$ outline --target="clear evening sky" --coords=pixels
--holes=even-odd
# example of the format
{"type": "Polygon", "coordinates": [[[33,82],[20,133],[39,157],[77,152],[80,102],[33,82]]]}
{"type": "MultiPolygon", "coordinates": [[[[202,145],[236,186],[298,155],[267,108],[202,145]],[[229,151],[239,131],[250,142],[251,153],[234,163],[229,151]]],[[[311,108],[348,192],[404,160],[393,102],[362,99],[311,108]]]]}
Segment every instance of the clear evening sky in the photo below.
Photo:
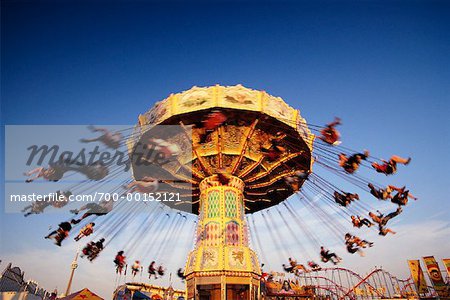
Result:
{"type": "MultiPolygon", "coordinates": [[[[32,125],[87,124],[136,124],[138,115],[171,93],[186,90],[194,86],[242,84],[281,97],[292,106],[298,108],[310,124],[324,124],[339,115],[343,120],[341,129],[343,145],[355,149],[368,149],[377,157],[387,158],[392,154],[412,157],[412,163],[387,180],[375,172],[371,176],[379,181],[401,185],[406,184],[420,199],[408,206],[395,225],[400,234],[377,239],[375,248],[364,258],[345,256],[346,266],[363,273],[378,264],[401,277],[407,277],[406,259],[430,255],[442,258],[450,256],[449,207],[449,171],[450,55],[450,3],[443,1],[362,1],[271,2],[231,1],[227,2],[75,1],[2,1],[1,24],[1,125],[22,124],[32,125]]],[[[57,222],[58,217],[42,215],[25,218],[19,214],[5,214],[1,205],[1,268],[11,261],[50,290],[56,286],[62,291],[68,277],[68,266],[73,256],[73,249],[56,247],[42,238],[47,227],[57,222]],[[42,272],[48,268],[62,272],[42,272]]],[[[78,271],[73,290],[87,286],[108,298],[114,285],[105,279],[99,284],[88,283],[95,278],[113,278],[112,256],[97,265],[85,263],[78,271]]]]}

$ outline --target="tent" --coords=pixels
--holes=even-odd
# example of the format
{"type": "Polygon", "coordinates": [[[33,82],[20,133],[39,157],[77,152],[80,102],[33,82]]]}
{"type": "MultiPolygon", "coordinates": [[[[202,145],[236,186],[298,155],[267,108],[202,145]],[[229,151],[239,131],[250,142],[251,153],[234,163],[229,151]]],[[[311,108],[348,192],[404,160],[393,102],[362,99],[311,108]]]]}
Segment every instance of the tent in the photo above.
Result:
{"type": "Polygon", "coordinates": [[[67,296],[62,298],[59,298],[59,300],[104,300],[104,299],[95,294],[88,289],[86,288],[84,288],[84,289],[67,296]]]}

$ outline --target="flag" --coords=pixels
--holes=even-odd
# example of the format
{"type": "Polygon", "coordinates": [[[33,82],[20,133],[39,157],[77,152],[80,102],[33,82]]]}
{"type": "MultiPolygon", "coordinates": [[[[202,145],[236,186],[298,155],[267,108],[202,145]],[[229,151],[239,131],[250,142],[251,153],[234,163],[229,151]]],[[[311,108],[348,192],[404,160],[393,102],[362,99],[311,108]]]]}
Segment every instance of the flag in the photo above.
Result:
{"type": "Polygon", "coordinates": [[[438,264],[433,256],[426,256],[428,257],[423,257],[424,262],[427,268],[428,274],[431,281],[433,285],[435,290],[439,297],[444,297],[444,298],[449,296],[448,293],[446,285],[442,277],[441,271],[440,270],[438,264]]]}
{"type": "Polygon", "coordinates": [[[419,260],[408,260],[408,264],[410,269],[411,274],[411,278],[412,278],[418,292],[418,294],[423,294],[428,292],[428,290],[423,271],[422,271],[419,260]]]}
{"type": "Polygon", "coordinates": [[[450,278],[450,259],[442,259],[442,260],[447,272],[447,274],[450,278]]]}

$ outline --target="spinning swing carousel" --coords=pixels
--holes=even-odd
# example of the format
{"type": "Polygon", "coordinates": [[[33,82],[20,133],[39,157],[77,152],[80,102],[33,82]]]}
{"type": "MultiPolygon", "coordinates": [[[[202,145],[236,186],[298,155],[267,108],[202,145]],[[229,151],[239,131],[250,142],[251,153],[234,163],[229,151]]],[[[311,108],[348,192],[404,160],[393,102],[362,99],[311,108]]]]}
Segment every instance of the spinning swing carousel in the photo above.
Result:
{"type": "MultiPolygon", "coordinates": [[[[70,213],[86,212],[78,219],[69,218],[45,238],[54,239],[58,246],[68,236],[73,224],[86,223],[78,235],[87,236],[94,232],[85,233],[85,227],[89,225],[84,219],[105,216],[96,228],[95,236],[82,250],[91,262],[133,221],[139,223],[135,234],[128,237],[116,256],[116,284],[126,279],[127,267],[124,251],[130,258],[137,255],[154,258],[148,269],[149,279],[165,276],[163,265],[180,243],[180,234],[187,226],[187,212],[194,214],[190,236],[195,234],[194,248],[187,256],[184,273],[180,268],[176,274],[186,282],[188,299],[259,299],[262,294],[264,299],[293,298],[331,296],[335,298],[356,297],[376,294],[383,297],[404,293],[412,284],[406,281],[403,288],[385,280],[385,288],[340,267],[323,268],[314,262],[315,257],[304,246],[308,239],[320,253],[321,262],[338,264],[342,259],[321,245],[331,244],[329,239],[309,228],[304,216],[310,216],[333,235],[338,244],[344,242],[348,253],[364,256],[362,249],[372,247],[373,243],[351,234],[351,230],[369,228],[383,236],[396,233],[386,226],[387,222],[401,213],[409,198],[417,200],[406,187],[384,186],[355,173],[360,166],[388,175],[395,174],[397,163],[407,165],[411,159],[394,155],[387,161],[339,145],[340,133],[333,128],[341,123],[339,117],[324,127],[307,123],[296,109],[290,107],[280,98],[239,85],[228,87],[218,86],[195,88],[170,96],[139,117],[136,127],[113,132],[105,128],[88,127],[93,132],[101,131],[102,135],[96,138],[79,140],[84,143],[97,142],[115,150],[127,146],[131,168],[132,179],[127,176],[117,184],[123,174],[123,166],[97,164],[71,171],[96,171],[99,166],[108,172],[101,172],[108,179],[93,183],[99,179],[88,176],[93,181],[83,181],[65,188],[65,195],[82,194],[108,184],[111,189],[108,195],[115,195],[125,200],[114,205],[107,200],[78,207],[70,213]],[[249,247],[250,231],[253,243],[265,263],[269,263],[257,231],[263,226],[270,236],[265,243],[274,243],[279,261],[289,259],[289,265],[282,265],[285,272],[293,275],[296,279],[282,279],[274,280],[275,273],[264,273],[255,251],[249,247]],[[359,194],[343,190],[327,179],[312,171],[313,162],[316,167],[341,178],[388,205],[398,206],[394,212],[374,214],[375,209],[369,201],[359,201],[359,194]],[[279,215],[290,235],[276,227],[272,212],[279,215]],[[294,259],[294,254],[308,260],[309,269],[294,259]],[[295,240],[296,245],[283,244],[283,237],[295,240]],[[340,281],[343,273],[348,278],[347,286],[340,281]],[[316,142],[309,128],[320,135],[316,142]],[[164,205],[146,202],[162,200],[164,205]],[[258,214],[260,221],[256,227],[255,218],[258,214]],[[300,213],[299,209],[306,209],[309,213],[300,213]],[[341,218],[329,218],[330,213],[341,218]],[[334,273],[338,274],[339,280],[334,280],[334,273]],[[367,213],[373,222],[363,216],[367,213]],[[146,217],[137,217],[140,212],[146,217]],[[155,268],[155,260],[160,264],[155,268]]],[[[49,181],[56,181],[47,174],[56,170],[54,165],[40,167],[26,173],[28,183],[39,178],[49,181]]],[[[27,215],[41,213],[50,205],[58,209],[69,203],[68,199],[57,207],[48,199],[42,204],[30,205],[21,210],[27,215]]],[[[133,280],[139,272],[142,279],[143,268],[136,259],[131,267],[133,280]]],[[[384,270],[377,269],[372,274],[385,276],[384,270]]],[[[398,280],[388,275],[393,283],[398,280]]],[[[127,283],[124,290],[129,290],[127,283]]]]}
{"type": "Polygon", "coordinates": [[[139,122],[128,144],[134,180],[138,181],[148,177],[158,178],[161,182],[159,191],[176,193],[181,201],[163,202],[173,208],[198,214],[198,218],[194,250],[188,254],[185,270],[188,300],[206,295],[209,299],[257,299],[260,292],[260,282],[261,270],[257,255],[249,246],[248,228],[245,215],[260,211],[280,203],[298,190],[311,170],[313,162],[312,153],[314,136],[310,131],[299,111],[286,104],[281,98],[272,96],[263,91],[251,90],[240,85],[226,87],[217,85],[210,87],[194,87],[187,91],[170,96],[139,117],[139,122]],[[142,145],[148,145],[148,139],[163,138],[170,143],[178,144],[183,151],[174,159],[155,168],[149,166],[141,152],[142,145]],[[209,128],[199,121],[212,114],[220,114],[220,122],[209,128]],[[181,130],[171,132],[170,137],[162,125],[177,125],[181,130]],[[295,188],[285,180],[298,174],[307,174],[303,177],[298,177],[295,188]]]}

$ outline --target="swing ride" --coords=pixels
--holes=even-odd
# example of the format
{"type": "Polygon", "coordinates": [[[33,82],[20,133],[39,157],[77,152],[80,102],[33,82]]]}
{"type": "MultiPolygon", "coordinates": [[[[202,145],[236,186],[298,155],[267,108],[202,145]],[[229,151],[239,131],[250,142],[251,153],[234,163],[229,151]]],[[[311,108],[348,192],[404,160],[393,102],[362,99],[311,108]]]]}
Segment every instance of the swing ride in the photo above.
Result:
{"type": "MultiPolygon", "coordinates": [[[[194,250],[188,256],[185,271],[188,299],[194,298],[196,293],[207,295],[213,299],[221,299],[242,297],[246,299],[257,299],[259,291],[260,264],[256,254],[249,246],[248,232],[245,214],[259,211],[278,204],[296,192],[284,179],[301,173],[309,175],[312,163],[311,151],[314,138],[297,110],[290,107],[283,101],[264,92],[252,90],[240,86],[230,87],[215,86],[206,88],[194,88],[183,93],[172,95],[164,101],[157,103],[153,109],[139,117],[139,129],[143,131],[129,143],[134,180],[154,176],[138,159],[133,159],[136,145],[143,144],[152,137],[158,138],[149,125],[170,125],[179,124],[184,128],[191,125],[192,153],[181,154],[173,164],[164,164],[162,167],[176,178],[175,182],[186,180],[186,173],[191,174],[189,190],[179,190],[183,202],[175,204],[187,204],[199,216],[194,250]],[[208,115],[208,121],[218,119],[216,125],[208,127],[197,123],[208,115]]],[[[297,189],[303,184],[304,178],[298,178],[297,189]]],[[[181,139],[176,135],[171,137],[170,142],[181,139]]],[[[178,190],[178,185],[173,185],[171,190],[178,190]]],[[[181,131],[178,135],[182,136],[187,133],[181,131]]]]}
{"type": "MultiPolygon", "coordinates": [[[[115,258],[118,276],[117,286],[122,275],[126,276],[128,256],[136,259],[131,277],[142,276],[144,266],[137,266],[137,253],[153,254],[148,271],[150,280],[164,277],[163,263],[178,256],[180,263],[184,260],[179,254],[188,248],[184,271],[178,271],[179,278],[185,281],[187,299],[262,299],[328,297],[335,299],[352,299],[368,297],[392,297],[414,293],[411,283],[399,280],[382,269],[377,269],[364,278],[349,270],[337,266],[342,258],[326,248],[330,242],[309,225],[306,215],[317,220],[320,227],[330,233],[337,242],[347,246],[348,253],[363,255],[374,244],[349,232],[356,230],[375,230],[382,236],[396,232],[387,227],[388,221],[401,213],[409,198],[416,199],[405,187],[383,186],[361,175],[360,168],[390,175],[397,171],[397,163],[406,165],[411,161],[394,155],[387,161],[374,157],[367,151],[360,153],[340,145],[340,135],[335,127],[342,124],[340,118],[324,126],[308,124],[298,110],[291,107],[278,97],[241,86],[196,87],[171,95],[140,116],[135,127],[116,135],[99,128],[104,136],[82,142],[102,142],[107,146],[113,144],[115,149],[127,148],[133,178],[123,178],[123,167],[108,171],[108,181],[100,181],[91,186],[85,182],[66,189],[73,193],[91,191],[109,183],[114,179],[123,179],[120,184],[110,187],[110,193],[139,194],[163,193],[177,195],[177,201],[149,202],[118,201],[113,207],[82,207],[87,211],[80,219],[68,221],[75,227],[85,218],[96,223],[92,241],[102,238],[105,243],[97,253],[82,252],[92,261],[125,230],[130,222],[138,220],[135,231],[128,239],[115,258]],[[287,261],[287,257],[300,256],[309,260],[302,265],[289,258],[289,265],[283,266],[287,276],[262,271],[262,263],[269,264],[271,260],[263,249],[269,243],[275,246],[280,260],[287,261]],[[343,180],[365,192],[361,197],[353,191],[343,190],[316,169],[343,180]],[[392,202],[394,209],[387,213],[377,213],[373,204],[378,201],[392,202]],[[193,250],[189,239],[179,239],[183,232],[195,237],[193,250]],[[121,142],[108,143],[107,136],[124,137],[121,142]],[[267,233],[271,240],[261,241],[261,231],[267,233]],[[283,231],[273,225],[277,222],[284,226],[283,231]],[[308,242],[318,251],[311,254],[308,242]],[[319,257],[321,264],[314,263],[319,257]],[[149,150],[151,155],[142,155],[149,150]]],[[[72,228],[59,231],[59,246],[72,228]]]]}

